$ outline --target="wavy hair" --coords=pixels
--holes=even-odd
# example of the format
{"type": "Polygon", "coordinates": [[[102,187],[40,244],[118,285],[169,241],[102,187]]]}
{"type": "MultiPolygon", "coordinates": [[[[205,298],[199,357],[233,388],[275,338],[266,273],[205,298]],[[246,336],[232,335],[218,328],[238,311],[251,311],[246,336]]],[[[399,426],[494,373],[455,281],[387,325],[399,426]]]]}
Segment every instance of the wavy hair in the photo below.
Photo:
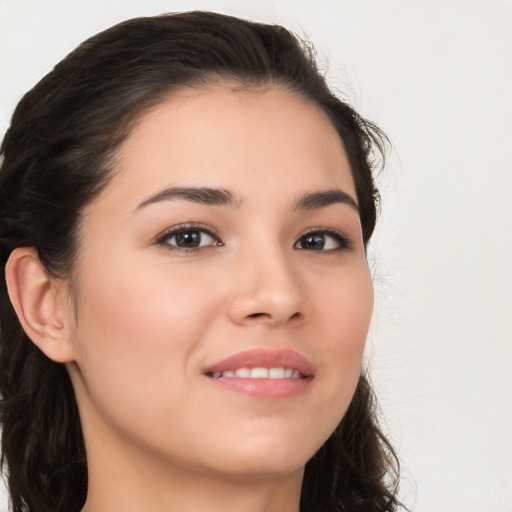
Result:
{"type": "MultiPolygon", "coordinates": [[[[132,126],[143,113],[184,87],[203,87],[217,83],[235,83],[245,87],[278,86],[294,92],[319,106],[329,117],[346,149],[355,184],[364,241],[367,245],[375,226],[379,196],[373,180],[376,164],[384,157],[385,135],[332,92],[318,68],[312,47],[281,26],[256,23],[210,12],[193,12],[134,19],[117,25],[85,41],[24,96],[17,107],[0,149],[0,268],[4,267],[11,252],[19,246],[35,247],[47,273],[58,278],[70,277],[78,247],[78,228],[82,211],[109,182],[117,149],[129,134],[132,126]]],[[[45,357],[23,331],[7,295],[4,273],[0,278],[0,417],[2,448],[1,462],[6,473],[12,512],[79,512],[87,495],[87,459],[76,400],[66,367],[45,357]]],[[[301,512],[391,512],[399,506],[397,498],[398,462],[391,446],[379,429],[373,393],[367,377],[362,375],[351,403],[339,427],[306,465],[301,498],[301,512]]]]}

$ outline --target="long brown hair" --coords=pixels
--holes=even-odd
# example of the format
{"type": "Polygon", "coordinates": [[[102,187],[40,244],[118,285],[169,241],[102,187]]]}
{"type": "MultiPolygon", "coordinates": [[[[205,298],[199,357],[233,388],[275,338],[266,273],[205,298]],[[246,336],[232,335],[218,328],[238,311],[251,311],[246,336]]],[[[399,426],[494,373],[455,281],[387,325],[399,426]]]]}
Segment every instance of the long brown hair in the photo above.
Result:
{"type": "MultiPolygon", "coordinates": [[[[329,116],[346,149],[356,187],[364,241],[367,245],[375,226],[379,197],[373,181],[374,162],[382,157],[386,136],[330,91],[316,64],[313,49],[282,27],[256,23],[210,12],[192,12],[129,20],[88,39],[44,77],[19,103],[1,148],[0,191],[0,265],[3,269],[12,250],[21,246],[35,247],[48,274],[63,278],[70,275],[77,250],[77,228],[83,208],[102,190],[111,176],[113,156],[138,116],[180,88],[202,86],[227,79],[246,86],[275,85],[289,89],[315,103],[329,116]]],[[[7,295],[5,276],[0,279],[0,370],[2,462],[5,467],[13,512],[78,512],[84,504],[87,491],[87,462],[79,416],[73,389],[65,367],[46,358],[23,331],[7,295]]],[[[373,393],[367,379],[362,375],[350,406],[337,429],[306,466],[300,510],[310,512],[358,511],[379,512],[397,510],[397,459],[377,424],[373,393]]]]}

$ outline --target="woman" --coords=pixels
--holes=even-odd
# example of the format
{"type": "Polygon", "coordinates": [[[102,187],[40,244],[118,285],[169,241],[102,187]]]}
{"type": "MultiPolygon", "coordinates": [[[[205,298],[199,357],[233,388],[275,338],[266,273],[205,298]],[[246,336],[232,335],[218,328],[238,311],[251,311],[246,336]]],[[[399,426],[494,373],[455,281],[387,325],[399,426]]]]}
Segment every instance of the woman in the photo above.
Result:
{"type": "Polygon", "coordinates": [[[100,512],[110,510],[389,511],[397,508],[393,451],[377,426],[369,383],[361,371],[363,351],[374,299],[364,251],[375,226],[378,194],[372,178],[374,156],[382,154],[383,134],[329,91],[309,49],[282,27],[258,24],[214,13],[198,12],[130,20],[85,41],[21,100],[3,143],[0,179],[0,248],[6,278],[2,282],[0,377],[3,460],[6,467],[13,510],[100,512]]]}

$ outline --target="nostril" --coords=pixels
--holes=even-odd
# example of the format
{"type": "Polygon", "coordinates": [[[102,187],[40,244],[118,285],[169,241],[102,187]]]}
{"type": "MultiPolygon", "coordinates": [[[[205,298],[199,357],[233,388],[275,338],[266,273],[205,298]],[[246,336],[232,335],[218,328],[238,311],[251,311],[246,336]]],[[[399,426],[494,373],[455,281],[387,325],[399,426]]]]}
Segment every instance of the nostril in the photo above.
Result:
{"type": "MultiPolygon", "coordinates": [[[[260,313],[254,313],[247,316],[247,318],[254,319],[256,319],[264,317],[268,318],[272,318],[272,315],[268,313],[258,312],[260,313]]],[[[299,320],[303,318],[303,316],[301,312],[296,312],[291,317],[290,315],[289,320],[295,321],[299,320]]]]}
{"type": "Polygon", "coordinates": [[[255,314],[251,314],[247,317],[252,318],[258,318],[264,316],[268,316],[268,314],[264,313],[253,313],[255,314]]]}

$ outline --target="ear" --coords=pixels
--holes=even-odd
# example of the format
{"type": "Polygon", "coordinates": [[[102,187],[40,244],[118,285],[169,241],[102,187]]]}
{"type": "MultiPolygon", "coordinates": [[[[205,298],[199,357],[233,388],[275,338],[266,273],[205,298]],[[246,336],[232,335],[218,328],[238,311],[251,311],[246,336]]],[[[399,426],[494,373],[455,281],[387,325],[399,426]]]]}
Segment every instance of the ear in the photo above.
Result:
{"type": "Polygon", "coordinates": [[[10,299],[22,327],[27,335],[44,354],[54,361],[64,363],[74,361],[74,349],[70,335],[70,323],[69,306],[63,295],[64,291],[64,282],[58,283],[48,275],[40,261],[36,249],[29,247],[21,247],[15,249],[11,254],[5,268],[7,288],[10,299]]]}

